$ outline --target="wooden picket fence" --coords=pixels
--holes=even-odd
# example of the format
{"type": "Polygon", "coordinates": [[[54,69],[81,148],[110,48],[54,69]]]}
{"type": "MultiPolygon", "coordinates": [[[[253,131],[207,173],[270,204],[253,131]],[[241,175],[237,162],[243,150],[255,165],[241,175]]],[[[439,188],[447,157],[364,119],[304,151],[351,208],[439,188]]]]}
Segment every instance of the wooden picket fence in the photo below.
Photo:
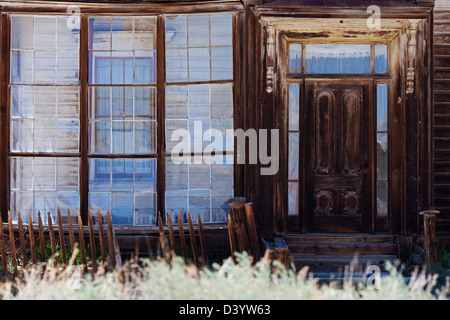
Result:
{"type": "Polygon", "coordinates": [[[92,271],[97,272],[99,267],[97,259],[96,249],[98,243],[100,248],[102,265],[106,271],[110,271],[121,264],[120,251],[113,227],[111,221],[111,216],[109,210],[107,213],[107,225],[105,231],[100,210],[98,212],[97,234],[96,234],[91,211],[89,211],[88,227],[89,233],[89,242],[91,249],[89,268],[88,267],[88,258],[86,254],[86,247],[85,234],[86,226],[83,226],[80,213],[78,211],[78,226],[77,230],[73,227],[70,211],[67,212],[68,223],[66,229],[63,224],[60,210],[58,208],[57,213],[57,226],[53,225],[51,214],[47,212],[47,219],[48,223],[45,227],[39,211],[37,225],[32,221],[31,212],[28,213],[28,225],[23,224],[20,212],[18,211],[17,224],[13,224],[10,213],[8,213],[8,222],[4,224],[0,216],[0,221],[2,225],[0,229],[0,249],[3,275],[10,274],[16,275],[20,265],[22,270],[30,268],[38,264],[38,245],[40,252],[40,263],[44,265],[48,263],[45,252],[48,242],[51,247],[52,256],[51,260],[54,265],[60,261],[63,267],[67,267],[70,263],[73,265],[77,263],[75,257],[67,257],[65,248],[69,245],[72,253],[76,253],[78,249],[81,254],[81,262],[84,272],[92,271]],[[18,238],[20,245],[20,250],[15,248],[17,239],[16,234],[18,234],[18,238]],[[11,262],[9,268],[7,251],[10,253],[11,262]],[[106,253],[105,237],[107,240],[108,256],[106,253]],[[5,234],[8,233],[9,243],[9,248],[7,249],[8,242],[5,234]],[[66,243],[66,236],[68,233],[69,243],[66,243]],[[75,237],[78,232],[78,242],[75,237]],[[59,254],[61,259],[56,259],[59,254]],[[29,256],[31,254],[31,266],[29,256]]]}
{"type": "MultiPolygon", "coordinates": [[[[198,213],[198,234],[201,252],[201,257],[198,254],[197,240],[190,212],[188,212],[188,226],[191,249],[194,263],[197,268],[200,268],[201,264],[208,266],[208,258],[206,246],[205,237],[201,215],[198,213]]],[[[169,263],[171,254],[176,256],[176,249],[177,245],[175,239],[176,228],[174,228],[170,214],[168,212],[167,219],[170,243],[170,248],[165,233],[163,223],[161,216],[159,215],[158,219],[159,235],[162,254],[165,261],[169,263]]],[[[185,262],[189,262],[188,251],[188,246],[184,231],[184,225],[179,211],[178,214],[178,230],[180,242],[181,252],[185,262]]]]}

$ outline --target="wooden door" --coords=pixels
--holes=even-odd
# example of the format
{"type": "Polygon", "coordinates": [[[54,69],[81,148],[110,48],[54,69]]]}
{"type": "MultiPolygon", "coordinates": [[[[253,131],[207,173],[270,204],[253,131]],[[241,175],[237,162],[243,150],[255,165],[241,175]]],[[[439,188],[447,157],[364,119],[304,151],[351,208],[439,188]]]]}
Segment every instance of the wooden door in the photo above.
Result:
{"type": "Polygon", "coordinates": [[[308,232],[366,232],[366,223],[371,216],[372,190],[369,179],[369,172],[372,165],[372,161],[370,137],[372,114],[369,93],[370,83],[366,81],[322,81],[306,81],[308,113],[306,125],[308,129],[306,137],[307,148],[306,161],[308,167],[306,180],[307,198],[307,206],[309,214],[308,232]]]}

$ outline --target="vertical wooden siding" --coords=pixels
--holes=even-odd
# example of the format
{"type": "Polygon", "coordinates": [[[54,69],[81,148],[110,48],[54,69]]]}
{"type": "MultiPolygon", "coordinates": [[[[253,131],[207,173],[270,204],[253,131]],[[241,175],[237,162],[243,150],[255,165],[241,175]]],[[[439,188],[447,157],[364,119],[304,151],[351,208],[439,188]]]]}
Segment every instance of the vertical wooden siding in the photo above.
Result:
{"type": "Polygon", "coordinates": [[[436,8],[434,15],[434,55],[433,62],[434,70],[433,74],[434,100],[434,205],[437,210],[441,210],[437,220],[437,233],[449,235],[450,231],[450,10],[436,8]]]}

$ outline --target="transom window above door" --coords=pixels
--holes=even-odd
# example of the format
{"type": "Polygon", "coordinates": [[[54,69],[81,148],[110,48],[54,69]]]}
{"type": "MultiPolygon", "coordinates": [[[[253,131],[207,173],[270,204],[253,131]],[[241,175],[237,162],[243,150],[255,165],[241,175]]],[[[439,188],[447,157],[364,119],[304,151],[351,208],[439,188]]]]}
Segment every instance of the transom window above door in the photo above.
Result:
{"type": "Polygon", "coordinates": [[[289,43],[289,57],[288,61],[289,65],[289,74],[377,74],[382,75],[388,73],[388,46],[384,44],[325,43],[289,43]]]}

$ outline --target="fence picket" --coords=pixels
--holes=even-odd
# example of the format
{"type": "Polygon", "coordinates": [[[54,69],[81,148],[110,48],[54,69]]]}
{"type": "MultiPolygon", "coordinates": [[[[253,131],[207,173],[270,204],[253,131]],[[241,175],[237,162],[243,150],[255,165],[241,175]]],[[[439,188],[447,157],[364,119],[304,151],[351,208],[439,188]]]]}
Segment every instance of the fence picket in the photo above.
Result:
{"type": "Polygon", "coordinates": [[[100,247],[102,259],[103,268],[107,267],[106,266],[106,259],[104,241],[104,235],[102,218],[100,209],[99,211],[98,209],[98,221],[99,239],[100,247]]]}
{"type": "Polygon", "coordinates": [[[234,262],[236,263],[236,258],[234,252],[235,254],[236,249],[235,242],[235,238],[233,226],[231,216],[231,214],[229,214],[228,217],[228,229],[230,245],[231,256],[234,262]]]}
{"type": "Polygon", "coordinates": [[[167,246],[167,241],[165,237],[163,225],[163,224],[160,214],[158,217],[158,225],[159,229],[160,239],[161,250],[164,258],[167,263],[169,262],[169,254],[167,246]]]}
{"type": "Polygon", "coordinates": [[[169,211],[167,217],[168,217],[169,235],[171,244],[172,252],[175,256],[176,254],[176,250],[175,239],[173,227],[172,220],[170,216],[170,212],[169,211]]]}
{"type": "Polygon", "coordinates": [[[52,252],[52,258],[53,264],[56,264],[56,244],[54,231],[52,222],[51,213],[49,212],[47,213],[48,221],[48,227],[50,239],[51,248],[52,252]]]}
{"type": "Polygon", "coordinates": [[[200,268],[199,260],[198,257],[196,241],[193,225],[191,217],[189,211],[188,213],[188,220],[190,237],[192,250],[193,252],[194,261],[197,268],[200,268]]]}
{"type": "Polygon", "coordinates": [[[21,217],[20,212],[18,212],[18,221],[19,237],[21,249],[22,257],[22,266],[25,270],[27,268],[28,264],[28,259],[25,244],[25,239],[23,229],[23,225],[21,217]]]}
{"type": "Polygon", "coordinates": [[[41,254],[41,262],[46,263],[46,248],[43,230],[43,226],[41,216],[40,211],[38,211],[38,222],[39,234],[39,238],[41,254]]]}
{"type": "Polygon", "coordinates": [[[67,261],[66,252],[65,242],[63,226],[62,219],[59,207],[57,210],[57,217],[59,234],[61,251],[62,260],[65,267],[67,265],[67,261]]]}
{"type": "Polygon", "coordinates": [[[90,238],[91,252],[91,257],[93,266],[93,270],[95,274],[97,271],[97,263],[96,250],[95,239],[93,221],[91,211],[90,209],[88,213],[89,215],[88,219],[89,229],[90,238]]]}
{"type": "Polygon", "coordinates": [[[87,272],[87,263],[85,247],[84,236],[83,226],[81,216],[79,210],[78,212],[78,220],[79,240],[81,254],[83,267],[84,272],[87,272]]]}
{"type": "Polygon", "coordinates": [[[28,215],[29,234],[30,248],[30,249],[32,257],[32,261],[33,265],[36,265],[37,261],[36,254],[35,240],[34,233],[33,223],[31,215],[31,213],[29,210],[28,215]]]}
{"type": "Polygon", "coordinates": [[[184,260],[185,260],[186,263],[188,258],[187,253],[187,249],[186,240],[184,232],[184,228],[181,216],[179,210],[178,212],[178,223],[180,239],[181,247],[184,260]]]}
{"type": "Polygon", "coordinates": [[[114,247],[113,230],[112,226],[111,215],[109,211],[107,211],[107,219],[108,229],[107,233],[108,243],[108,247],[113,268],[117,267],[116,266],[116,260],[114,247]]]}
{"type": "Polygon", "coordinates": [[[7,263],[6,248],[6,244],[4,236],[3,227],[3,222],[0,214],[0,221],[1,225],[0,232],[1,250],[2,260],[2,266],[3,274],[5,275],[7,271],[7,263]]]}
{"type": "Polygon", "coordinates": [[[11,215],[9,211],[8,214],[8,223],[9,229],[10,247],[11,251],[12,263],[14,271],[14,275],[17,270],[17,262],[15,246],[15,240],[12,222],[11,215]]]}
{"type": "Polygon", "coordinates": [[[207,255],[205,239],[204,234],[203,226],[200,213],[198,213],[198,221],[199,235],[201,248],[203,261],[204,265],[207,266],[208,264],[208,259],[207,255]]]}
{"type": "MultiPolygon", "coordinates": [[[[69,235],[69,239],[71,251],[71,255],[73,255],[75,248],[75,242],[73,228],[72,219],[70,214],[70,210],[68,210],[68,223],[69,235]]],[[[76,263],[76,260],[74,260],[74,263],[76,263]]]]}

